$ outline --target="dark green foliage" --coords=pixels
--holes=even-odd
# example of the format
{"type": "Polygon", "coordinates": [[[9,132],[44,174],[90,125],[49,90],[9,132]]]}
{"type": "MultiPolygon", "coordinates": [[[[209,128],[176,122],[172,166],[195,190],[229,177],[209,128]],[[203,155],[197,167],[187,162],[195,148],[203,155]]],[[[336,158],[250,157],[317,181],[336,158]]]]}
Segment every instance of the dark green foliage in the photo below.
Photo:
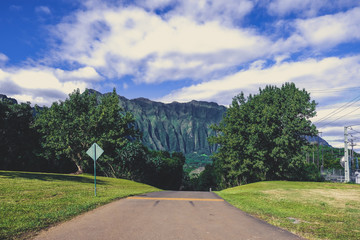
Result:
{"type": "Polygon", "coordinates": [[[216,182],[216,174],[214,165],[210,164],[205,166],[205,170],[201,172],[198,178],[198,189],[196,190],[201,190],[205,191],[210,189],[211,188],[212,190],[216,190],[217,183],[216,182]]]}
{"type": "Polygon", "coordinates": [[[205,166],[209,164],[212,164],[212,160],[210,156],[205,154],[200,154],[196,152],[194,153],[190,153],[185,155],[186,159],[186,162],[184,166],[185,169],[193,170],[197,168],[205,166]]]}
{"type": "Polygon", "coordinates": [[[211,187],[212,190],[217,190],[217,180],[216,182],[217,177],[214,165],[213,164],[209,164],[207,165],[206,165],[204,170],[199,173],[190,172],[187,170],[184,171],[188,174],[186,174],[183,179],[183,190],[202,191],[209,191],[211,187]]]}
{"type": "Polygon", "coordinates": [[[304,151],[309,144],[303,136],[313,136],[317,133],[315,127],[308,118],[315,116],[315,102],[310,100],[310,95],[304,90],[300,90],[292,83],[287,83],[280,88],[272,86],[268,86],[264,89],[260,89],[259,94],[245,98],[243,93],[236,96],[221,123],[211,127],[219,133],[216,137],[212,137],[208,140],[214,144],[220,144],[220,150],[214,156],[216,171],[220,178],[220,187],[227,187],[263,180],[290,179],[288,180],[302,179],[306,178],[307,173],[304,169],[308,168],[304,151]]]}
{"type": "MultiPolygon", "coordinates": [[[[103,165],[108,165],[117,156],[115,149],[120,149],[128,144],[131,139],[135,139],[138,135],[136,130],[132,126],[134,121],[130,113],[121,114],[122,110],[119,105],[119,101],[114,88],[113,94],[103,96],[98,102],[95,94],[90,94],[87,89],[82,95],[79,90],[74,91],[64,102],[54,102],[50,108],[43,108],[37,116],[35,125],[42,137],[42,144],[46,158],[54,158],[55,161],[70,160],[76,165],[78,173],[85,171],[91,172],[93,164],[93,160],[85,154],[87,150],[95,141],[104,149],[104,154],[101,158],[103,165]]],[[[104,167],[99,170],[107,169],[104,167]]]]}
{"type": "MultiPolygon", "coordinates": [[[[334,148],[326,146],[322,146],[320,145],[318,149],[314,149],[315,152],[315,157],[316,155],[316,152],[319,157],[319,165],[323,164],[322,163],[322,158],[324,161],[324,168],[331,169],[329,168],[341,169],[342,167],[340,163],[340,159],[344,156],[344,149],[342,148],[334,148]]],[[[354,157],[358,157],[360,155],[354,152],[354,157]]],[[[312,152],[308,155],[312,156],[312,152]]],[[[316,156],[315,159],[316,163],[317,162],[316,156]]]]}
{"type": "Polygon", "coordinates": [[[160,188],[170,190],[179,190],[182,183],[183,175],[183,166],[185,162],[185,156],[180,152],[175,152],[171,154],[166,151],[151,151],[150,154],[151,163],[148,169],[152,169],[150,176],[149,183],[160,188]]]}
{"type": "Polygon", "coordinates": [[[152,174],[155,170],[154,166],[152,163],[149,150],[143,144],[136,140],[137,141],[129,141],[126,145],[121,148],[115,150],[116,156],[106,161],[99,160],[97,163],[101,172],[106,176],[114,177],[119,178],[123,178],[154,185],[156,175],[152,174]]]}
{"type": "MultiPolygon", "coordinates": [[[[332,147],[314,144],[308,151],[308,157],[310,162],[314,161],[315,165],[316,164],[319,169],[323,161],[323,167],[326,169],[340,169],[344,168],[340,165],[340,160],[344,155],[344,148],[332,148],[332,147]]],[[[360,158],[360,154],[354,152],[354,159],[351,163],[352,168],[356,168],[356,158],[360,158]]],[[[351,158],[351,149],[349,152],[349,158],[351,158]]]]}
{"type": "Polygon", "coordinates": [[[39,137],[36,131],[31,126],[33,119],[33,112],[30,103],[17,104],[16,101],[11,101],[5,98],[0,101],[0,163],[0,169],[7,170],[37,170],[41,168],[43,164],[39,161],[36,161],[36,156],[35,154],[38,149],[39,137]]]}
{"type": "Polygon", "coordinates": [[[93,92],[88,90],[81,94],[79,90],[72,92],[64,102],[55,103],[49,108],[42,108],[37,116],[35,125],[42,137],[43,157],[51,162],[53,166],[63,169],[62,164],[72,162],[78,173],[83,172],[93,173],[93,160],[85,154],[87,150],[95,141],[104,151],[103,155],[97,160],[97,174],[113,177],[124,178],[147,183],[166,189],[180,189],[185,159],[184,154],[175,152],[171,154],[166,151],[149,151],[140,141],[140,135],[134,126],[134,119],[130,113],[123,111],[119,104],[119,99],[114,89],[113,93],[100,96],[93,92]]]}

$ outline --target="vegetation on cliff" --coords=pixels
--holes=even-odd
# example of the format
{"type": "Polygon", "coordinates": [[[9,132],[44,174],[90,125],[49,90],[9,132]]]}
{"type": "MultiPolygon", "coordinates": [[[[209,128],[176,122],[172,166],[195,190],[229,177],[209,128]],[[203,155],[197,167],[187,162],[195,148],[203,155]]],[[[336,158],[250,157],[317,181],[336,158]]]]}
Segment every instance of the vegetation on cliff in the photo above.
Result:
{"type": "Polygon", "coordinates": [[[156,150],[165,150],[171,152],[181,152],[195,160],[199,156],[204,155],[208,156],[217,150],[217,146],[208,143],[207,138],[215,133],[209,126],[220,122],[226,110],[226,108],[215,103],[197,101],[193,101],[186,103],[181,103],[175,102],[167,104],[151,101],[147,99],[141,98],[130,100],[123,97],[119,97],[121,106],[124,110],[132,113],[134,117],[137,127],[142,134],[142,142],[151,149],[156,150]]]}

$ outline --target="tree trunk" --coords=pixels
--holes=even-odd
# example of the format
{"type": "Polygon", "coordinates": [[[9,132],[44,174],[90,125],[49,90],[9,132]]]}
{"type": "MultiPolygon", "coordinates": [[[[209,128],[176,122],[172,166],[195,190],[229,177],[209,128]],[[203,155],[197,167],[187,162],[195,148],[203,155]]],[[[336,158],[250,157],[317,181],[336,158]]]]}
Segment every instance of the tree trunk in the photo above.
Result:
{"type": "Polygon", "coordinates": [[[82,174],[83,172],[83,170],[78,161],[75,160],[77,159],[73,156],[72,155],[71,159],[75,164],[77,168],[77,171],[73,174],[82,174]]]}
{"type": "Polygon", "coordinates": [[[76,173],[74,174],[82,174],[83,172],[83,170],[79,163],[80,162],[82,162],[81,154],[79,153],[77,153],[78,159],[78,160],[77,162],[74,156],[73,160],[75,163],[78,169],[76,173]]]}
{"type": "Polygon", "coordinates": [[[80,165],[79,165],[75,162],[76,165],[78,170],[74,173],[77,175],[78,174],[82,174],[83,172],[83,171],[80,165]]]}

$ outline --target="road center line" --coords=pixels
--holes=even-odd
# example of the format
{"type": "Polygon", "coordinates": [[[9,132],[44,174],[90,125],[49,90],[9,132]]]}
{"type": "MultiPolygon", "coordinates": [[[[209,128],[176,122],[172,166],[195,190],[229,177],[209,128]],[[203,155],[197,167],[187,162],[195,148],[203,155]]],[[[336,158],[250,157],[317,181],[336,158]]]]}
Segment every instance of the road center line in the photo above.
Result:
{"type": "Polygon", "coordinates": [[[161,200],[178,201],[204,201],[217,202],[221,202],[225,200],[221,199],[208,199],[190,198],[162,198],[144,197],[128,197],[128,199],[132,199],[149,200],[161,200]]]}

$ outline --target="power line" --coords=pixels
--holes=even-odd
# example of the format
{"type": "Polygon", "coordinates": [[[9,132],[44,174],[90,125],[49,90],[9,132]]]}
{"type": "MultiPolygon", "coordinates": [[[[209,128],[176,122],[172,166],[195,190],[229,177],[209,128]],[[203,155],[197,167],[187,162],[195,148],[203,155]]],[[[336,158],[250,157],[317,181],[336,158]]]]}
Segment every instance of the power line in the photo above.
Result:
{"type": "Polygon", "coordinates": [[[341,112],[347,108],[351,106],[359,101],[360,101],[360,95],[356,97],[349,102],[348,102],[337,109],[333,111],[327,115],[316,121],[315,123],[319,123],[324,121],[337,114],[341,112]],[[356,100],[358,101],[355,101],[356,100]]]}
{"type": "MultiPolygon", "coordinates": [[[[324,127],[330,124],[335,122],[340,119],[353,113],[354,112],[350,112],[350,113],[343,115],[332,121],[321,126],[319,126],[319,128],[324,127]]],[[[359,107],[354,110],[355,111],[357,110],[360,109],[360,107],[359,107]]]]}
{"type": "MultiPolygon", "coordinates": [[[[354,132],[356,133],[349,133],[355,135],[357,134],[360,134],[360,131],[358,131],[352,128],[352,126],[350,126],[350,131],[354,132]]],[[[355,126],[357,125],[352,125],[355,126]]]]}
{"type": "Polygon", "coordinates": [[[360,134],[360,132],[353,129],[349,129],[352,131],[357,132],[355,133],[360,134]]]}
{"type": "Polygon", "coordinates": [[[346,88],[339,88],[323,89],[305,89],[309,92],[314,92],[314,93],[318,92],[322,93],[320,92],[339,92],[347,90],[353,90],[360,89],[360,87],[348,87],[346,88]]]}

